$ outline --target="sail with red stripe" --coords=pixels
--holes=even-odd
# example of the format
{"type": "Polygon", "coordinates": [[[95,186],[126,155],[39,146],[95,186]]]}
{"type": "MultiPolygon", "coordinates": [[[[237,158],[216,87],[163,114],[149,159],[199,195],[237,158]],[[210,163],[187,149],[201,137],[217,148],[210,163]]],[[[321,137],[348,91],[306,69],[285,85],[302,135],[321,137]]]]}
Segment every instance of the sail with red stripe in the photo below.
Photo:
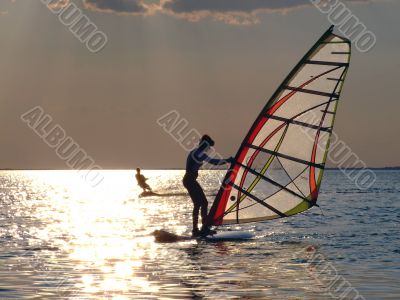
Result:
{"type": "Polygon", "coordinates": [[[226,176],[210,211],[209,220],[211,225],[235,224],[268,220],[285,217],[303,212],[316,204],[329,148],[330,139],[342,88],[349,66],[351,51],[351,42],[333,33],[333,25],[316,43],[291,72],[264,107],[245,138],[226,176]]]}

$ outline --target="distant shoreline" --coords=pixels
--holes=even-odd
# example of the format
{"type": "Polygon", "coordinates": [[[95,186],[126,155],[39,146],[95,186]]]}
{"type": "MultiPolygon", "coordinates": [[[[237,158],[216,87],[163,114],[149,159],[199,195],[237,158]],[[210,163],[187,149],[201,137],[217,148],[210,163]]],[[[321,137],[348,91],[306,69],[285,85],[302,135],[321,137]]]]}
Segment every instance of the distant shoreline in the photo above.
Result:
{"type": "MultiPolygon", "coordinates": [[[[374,167],[358,168],[344,168],[347,170],[360,170],[364,169],[375,170],[400,170],[400,166],[395,166],[397,167],[374,167]]],[[[327,167],[329,168],[325,168],[325,170],[341,170],[341,168],[333,168],[327,167]]]]}
{"type": "MultiPolygon", "coordinates": [[[[76,171],[78,170],[68,169],[18,169],[4,168],[0,168],[0,171],[76,171]]],[[[375,170],[400,170],[400,166],[397,166],[393,167],[383,167],[351,168],[346,168],[346,170],[360,170],[364,169],[375,170]]],[[[141,168],[144,170],[149,170],[147,171],[156,170],[184,170],[184,168],[162,168],[158,169],[154,168],[141,168]]],[[[119,169],[103,169],[101,170],[108,171],[116,171],[120,170],[122,171],[135,170],[135,168],[121,168],[119,169]]],[[[324,169],[327,170],[341,170],[341,168],[328,167],[324,169]]],[[[222,168],[220,169],[213,169],[216,170],[226,170],[222,168]]],[[[205,170],[209,170],[207,169],[202,169],[205,170]]]]}

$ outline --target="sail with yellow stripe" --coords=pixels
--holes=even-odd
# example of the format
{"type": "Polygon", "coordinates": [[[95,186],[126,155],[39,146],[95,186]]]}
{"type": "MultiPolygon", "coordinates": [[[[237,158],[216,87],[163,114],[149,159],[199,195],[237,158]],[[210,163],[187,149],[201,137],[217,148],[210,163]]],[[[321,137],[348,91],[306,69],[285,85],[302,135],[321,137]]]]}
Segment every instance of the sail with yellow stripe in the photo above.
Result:
{"type": "Polygon", "coordinates": [[[264,107],[243,141],[223,182],[210,211],[209,220],[210,225],[235,224],[262,221],[291,216],[302,212],[316,205],[328,151],[340,95],[349,66],[351,51],[351,44],[349,40],[334,34],[332,26],[316,43],[291,72],[264,107]]]}

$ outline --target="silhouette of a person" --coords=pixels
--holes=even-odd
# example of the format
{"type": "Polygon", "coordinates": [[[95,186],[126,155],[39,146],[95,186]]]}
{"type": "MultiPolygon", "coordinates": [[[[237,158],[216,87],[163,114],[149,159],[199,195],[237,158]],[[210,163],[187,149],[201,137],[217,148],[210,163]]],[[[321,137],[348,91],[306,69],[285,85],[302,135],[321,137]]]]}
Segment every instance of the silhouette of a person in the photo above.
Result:
{"type": "Polygon", "coordinates": [[[205,135],[200,139],[198,147],[197,147],[188,154],[186,165],[186,172],[183,179],[183,185],[188,191],[193,203],[193,227],[192,234],[193,236],[206,235],[213,233],[206,224],[208,209],[208,202],[203,190],[199,183],[197,182],[198,172],[203,163],[206,162],[216,165],[222,165],[231,162],[233,158],[225,159],[221,159],[211,158],[207,156],[206,151],[210,149],[215,144],[209,135],[205,135]],[[201,210],[202,225],[203,225],[200,231],[198,227],[198,218],[201,210]]]}
{"type": "Polygon", "coordinates": [[[137,181],[137,183],[143,190],[143,192],[147,192],[145,191],[151,192],[152,190],[150,186],[148,185],[146,181],[149,179],[145,177],[145,176],[140,173],[141,172],[140,168],[138,168],[136,169],[137,173],[135,176],[137,181]]]}

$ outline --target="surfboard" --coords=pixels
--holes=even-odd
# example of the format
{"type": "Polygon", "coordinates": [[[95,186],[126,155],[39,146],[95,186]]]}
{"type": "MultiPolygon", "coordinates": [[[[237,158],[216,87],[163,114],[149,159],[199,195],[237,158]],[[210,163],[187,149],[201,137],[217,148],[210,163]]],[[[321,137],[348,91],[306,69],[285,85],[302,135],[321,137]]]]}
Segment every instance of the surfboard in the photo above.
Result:
{"type": "Polygon", "coordinates": [[[179,235],[163,230],[156,230],[151,234],[155,237],[155,241],[159,243],[169,243],[185,241],[192,240],[206,241],[210,242],[225,241],[233,241],[250,240],[254,238],[254,236],[251,232],[243,231],[225,231],[219,232],[213,235],[195,237],[183,235],[179,235]]]}
{"type": "Polygon", "coordinates": [[[139,194],[139,198],[146,197],[165,197],[182,196],[188,196],[188,193],[180,192],[163,193],[159,193],[151,191],[147,191],[145,192],[141,192],[143,193],[139,194]]]}
{"type": "Polygon", "coordinates": [[[206,240],[211,241],[235,241],[246,240],[250,240],[254,238],[254,236],[251,232],[243,231],[224,231],[213,234],[215,235],[205,237],[206,240]]]}
{"type": "Polygon", "coordinates": [[[161,196],[160,194],[150,191],[144,191],[146,192],[141,192],[143,193],[139,194],[139,198],[145,197],[156,196],[161,196]]]}

